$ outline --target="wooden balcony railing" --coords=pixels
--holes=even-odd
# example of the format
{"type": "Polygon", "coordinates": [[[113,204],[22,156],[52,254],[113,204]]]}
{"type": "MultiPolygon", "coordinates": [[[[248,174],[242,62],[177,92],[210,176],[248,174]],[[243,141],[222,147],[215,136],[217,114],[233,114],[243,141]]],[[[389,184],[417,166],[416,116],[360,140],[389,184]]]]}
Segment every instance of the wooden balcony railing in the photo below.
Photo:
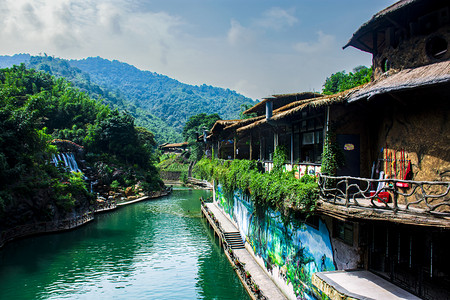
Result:
{"type": "Polygon", "coordinates": [[[396,213],[400,211],[415,214],[420,214],[424,213],[450,217],[450,182],[432,181],[418,181],[391,179],[373,179],[345,176],[338,177],[319,174],[320,200],[337,205],[349,207],[374,208],[390,210],[396,213]]]}

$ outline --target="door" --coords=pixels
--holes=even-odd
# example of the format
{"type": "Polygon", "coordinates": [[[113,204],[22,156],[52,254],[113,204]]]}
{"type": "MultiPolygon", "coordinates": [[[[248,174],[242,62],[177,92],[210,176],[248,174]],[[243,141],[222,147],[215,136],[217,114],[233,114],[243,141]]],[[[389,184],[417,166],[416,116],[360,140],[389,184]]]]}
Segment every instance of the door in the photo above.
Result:
{"type": "Polygon", "coordinates": [[[339,147],[344,153],[345,163],[343,167],[337,170],[337,176],[345,176],[360,177],[360,136],[356,134],[336,134],[336,140],[339,147]]]}

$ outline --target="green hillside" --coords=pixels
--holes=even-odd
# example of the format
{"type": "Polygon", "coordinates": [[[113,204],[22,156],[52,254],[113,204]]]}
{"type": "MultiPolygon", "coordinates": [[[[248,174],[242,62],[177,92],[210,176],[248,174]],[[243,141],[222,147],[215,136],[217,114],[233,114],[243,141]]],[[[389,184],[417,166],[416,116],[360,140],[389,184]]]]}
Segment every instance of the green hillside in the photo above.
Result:
{"type": "Polygon", "coordinates": [[[57,77],[64,77],[82,91],[110,106],[112,108],[116,108],[122,111],[126,111],[132,115],[135,119],[135,123],[139,126],[149,129],[155,134],[155,138],[158,142],[171,141],[180,141],[181,137],[180,133],[159,118],[150,113],[146,110],[138,109],[133,103],[103,87],[93,82],[88,74],[77,68],[71,66],[67,60],[56,58],[49,56],[32,56],[28,58],[27,67],[46,72],[57,77]]]}
{"type": "Polygon", "coordinates": [[[135,123],[152,131],[158,143],[169,142],[180,142],[182,138],[182,129],[189,117],[202,113],[210,114],[217,113],[223,119],[231,119],[238,118],[240,110],[242,104],[254,104],[254,101],[231,90],[204,85],[198,86],[187,85],[169,77],[148,71],[142,71],[131,65],[115,60],[111,61],[98,57],[70,61],[49,56],[31,56],[27,54],[18,54],[11,56],[0,56],[0,67],[9,67],[22,63],[26,63],[27,67],[47,72],[57,77],[64,77],[76,87],[113,108],[130,113],[135,119],[135,123]]]}
{"type": "Polygon", "coordinates": [[[70,64],[88,73],[93,81],[114,91],[134,103],[138,107],[146,110],[164,120],[180,132],[190,116],[202,113],[210,114],[215,113],[219,114],[222,119],[233,119],[238,117],[241,105],[250,103],[254,104],[254,101],[231,90],[206,85],[196,86],[185,84],[166,76],[147,71],[142,71],[131,65],[116,60],[110,61],[99,57],[83,59],[84,60],[71,60],[70,64]]]}

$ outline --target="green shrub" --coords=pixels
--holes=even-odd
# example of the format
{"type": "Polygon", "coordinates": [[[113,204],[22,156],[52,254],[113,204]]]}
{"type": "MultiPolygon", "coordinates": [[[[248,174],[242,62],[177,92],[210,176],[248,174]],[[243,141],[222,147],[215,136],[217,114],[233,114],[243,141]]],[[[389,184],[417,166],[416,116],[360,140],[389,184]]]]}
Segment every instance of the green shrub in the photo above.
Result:
{"type": "Polygon", "coordinates": [[[313,212],[318,196],[318,187],[314,177],[306,175],[299,180],[295,178],[291,172],[286,173],[276,170],[270,173],[262,173],[258,168],[257,162],[246,160],[239,160],[227,161],[203,158],[194,166],[194,174],[198,175],[203,179],[214,180],[222,185],[226,192],[233,192],[238,189],[249,195],[253,201],[259,205],[267,205],[278,210],[293,209],[306,213],[313,212]]]}

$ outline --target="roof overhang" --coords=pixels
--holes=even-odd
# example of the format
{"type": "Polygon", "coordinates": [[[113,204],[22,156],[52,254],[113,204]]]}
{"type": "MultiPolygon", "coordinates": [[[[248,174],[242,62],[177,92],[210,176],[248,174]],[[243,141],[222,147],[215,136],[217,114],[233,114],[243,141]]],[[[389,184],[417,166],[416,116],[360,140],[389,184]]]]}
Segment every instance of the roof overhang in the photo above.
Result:
{"type": "Polygon", "coordinates": [[[385,74],[376,80],[368,84],[348,97],[347,101],[350,103],[364,99],[369,100],[375,96],[390,93],[410,90],[444,84],[446,83],[450,83],[450,60],[445,61],[428,65],[410,69],[405,69],[397,73],[391,75],[385,74]]]}

